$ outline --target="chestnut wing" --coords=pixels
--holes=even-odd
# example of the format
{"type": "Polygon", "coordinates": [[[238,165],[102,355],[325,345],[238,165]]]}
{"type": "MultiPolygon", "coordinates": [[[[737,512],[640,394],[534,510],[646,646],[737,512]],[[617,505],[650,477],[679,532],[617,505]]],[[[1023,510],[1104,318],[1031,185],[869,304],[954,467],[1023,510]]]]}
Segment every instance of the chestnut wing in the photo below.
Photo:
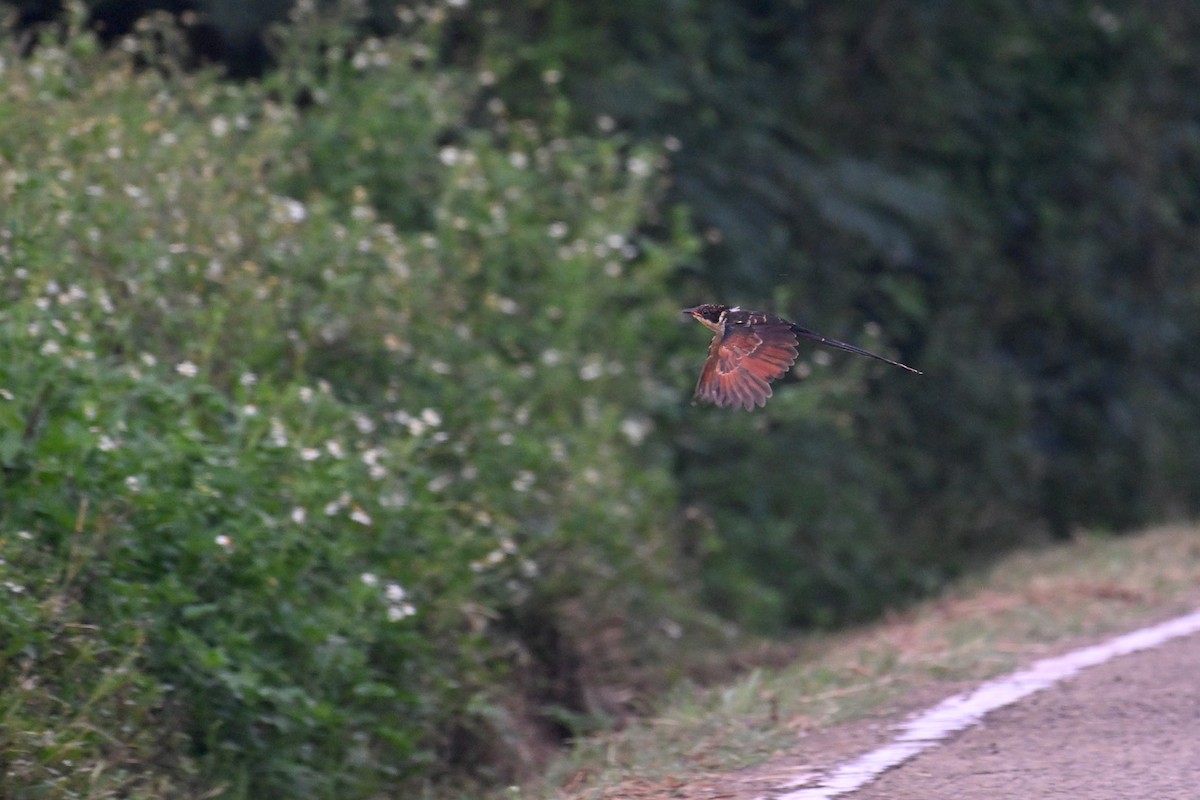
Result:
{"type": "Polygon", "coordinates": [[[785,374],[797,359],[797,338],[787,322],[762,315],[731,315],[726,320],[724,331],[714,336],[695,391],[695,398],[708,400],[721,407],[740,406],[748,410],[764,405],[772,393],[770,383],[785,374]]]}

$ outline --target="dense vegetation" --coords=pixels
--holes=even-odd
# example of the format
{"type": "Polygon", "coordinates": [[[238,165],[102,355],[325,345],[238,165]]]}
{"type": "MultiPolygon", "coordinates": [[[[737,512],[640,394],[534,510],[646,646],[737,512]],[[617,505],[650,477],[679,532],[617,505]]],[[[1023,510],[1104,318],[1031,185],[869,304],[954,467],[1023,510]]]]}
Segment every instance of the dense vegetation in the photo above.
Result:
{"type": "MultiPolygon", "coordinates": [[[[233,86],[208,73],[180,74],[153,52],[173,30],[156,27],[107,55],[83,32],[39,47],[27,60],[5,53],[0,136],[4,222],[0,358],[3,724],[0,741],[8,798],[20,788],[158,797],[228,785],[235,796],[362,797],[469,762],[518,763],[531,717],[527,697],[579,710],[576,695],[539,667],[576,658],[577,636],[615,626],[608,662],[625,674],[636,665],[618,649],[663,626],[667,532],[675,495],[650,415],[681,400],[660,350],[643,343],[672,341],[677,327],[665,281],[677,253],[669,235],[654,244],[638,231],[653,220],[658,155],[617,137],[581,138],[510,116],[487,92],[471,74],[423,67],[439,29],[423,24],[402,39],[339,42],[326,20],[297,19],[278,71],[262,84],[233,86]],[[509,669],[516,693],[495,687],[509,669]]],[[[605,661],[593,659],[588,690],[604,687],[605,661]]]]}
{"type": "MultiPolygon", "coordinates": [[[[1189,348],[1198,331],[1196,196],[1200,185],[1200,104],[1191,88],[1199,77],[1200,9],[1194,3],[974,2],[958,3],[696,2],[652,6],[629,4],[513,3],[485,42],[568,76],[578,105],[611,115],[623,127],[678,139],[673,197],[686,203],[711,244],[683,299],[710,297],[791,311],[816,329],[855,339],[877,322],[888,345],[928,372],[920,381],[838,358],[838,372],[869,373],[871,382],[828,419],[787,393],[773,401],[767,436],[724,420],[676,443],[684,498],[711,513],[720,549],[705,573],[711,595],[740,617],[768,627],[829,621],[876,611],[898,591],[936,584],[947,574],[1046,530],[1062,537],[1081,524],[1114,529],[1195,509],[1200,496],[1200,372],[1189,348]]],[[[808,391],[828,396],[824,375],[814,377],[808,391]]]]}
{"type": "Polygon", "coordinates": [[[680,651],[714,631],[702,607],[756,630],[834,624],[879,612],[985,557],[1039,535],[1193,513],[1200,498],[1200,367],[1186,347],[1200,332],[1196,198],[1200,189],[1199,10],[1190,4],[689,2],[654,5],[552,1],[471,7],[458,1],[390,14],[318,13],[303,3],[269,41],[274,62],[256,80],[230,81],[187,58],[189,29],[153,15],[106,48],[79,5],[34,43],[14,35],[0,49],[0,628],[0,793],[7,797],[378,796],[474,776],[508,778],[538,760],[533,743],[587,729],[683,667],[680,651]],[[686,404],[708,337],[673,313],[703,299],[763,306],[922,367],[921,379],[837,354],[803,363],[764,410],[746,416],[686,404]]]}

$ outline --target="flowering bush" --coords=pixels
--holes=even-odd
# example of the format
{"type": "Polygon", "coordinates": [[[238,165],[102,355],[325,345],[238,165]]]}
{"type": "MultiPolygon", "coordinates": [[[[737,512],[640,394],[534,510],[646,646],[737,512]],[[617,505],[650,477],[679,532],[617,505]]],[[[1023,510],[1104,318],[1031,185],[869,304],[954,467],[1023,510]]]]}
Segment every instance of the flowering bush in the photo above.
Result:
{"type": "Polygon", "coordinates": [[[662,281],[681,249],[642,240],[656,194],[657,156],[616,139],[575,140],[510,116],[479,77],[427,68],[422,33],[337,51],[319,21],[298,19],[275,84],[237,86],[174,71],[135,37],[107,56],[80,32],[23,60],[7,50],[0,57],[0,181],[0,594],[1,760],[14,791],[147,797],[228,790],[227,796],[364,797],[443,772],[457,760],[502,763],[514,705],[503,685],[535,693],[540,636],[583,637],[582,619],[616,619],[637,606],[619,634],[631,642],[666,592],[661,536],[673,501],[665,458],[651,448],[654,414],[681,398],[658,377],[666,366],[644,340],[673,335],[662,281]]]}

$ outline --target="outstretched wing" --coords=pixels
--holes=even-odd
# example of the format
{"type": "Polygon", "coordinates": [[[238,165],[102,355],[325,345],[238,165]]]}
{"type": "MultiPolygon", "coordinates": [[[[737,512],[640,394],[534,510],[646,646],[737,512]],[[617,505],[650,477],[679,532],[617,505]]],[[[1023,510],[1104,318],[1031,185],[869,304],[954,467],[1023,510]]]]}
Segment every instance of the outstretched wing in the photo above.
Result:
{"type": "Polygon", "coordinates": [[[773,392],[770,383],[785,374],[797,359],[797,339],[787,322],[777,318],[744,313],[727,315],[724,331],[716,334],[711,342],[708,355],[695,390],[694,398],[708,400],[721,407],[740,406],[748,410],[764,405],[773,392]]]}

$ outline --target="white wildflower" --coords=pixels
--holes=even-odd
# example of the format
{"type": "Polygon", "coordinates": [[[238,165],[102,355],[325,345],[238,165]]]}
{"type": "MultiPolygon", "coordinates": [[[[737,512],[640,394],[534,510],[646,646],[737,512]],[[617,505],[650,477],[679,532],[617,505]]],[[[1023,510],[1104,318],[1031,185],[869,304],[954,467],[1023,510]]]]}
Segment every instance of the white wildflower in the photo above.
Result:
{"type": "Polygon", "coordinates": [[[651,173],[651,163],[641,157],[632,157],[627,161],[627,166],[631,174],[637,177],[643,177],[651,173]]]}
{"type": "Polygon", "coordinates": [[[383,495],[379,499],[379,503],[382,507],[396,509],[405,507],[408,503],[409,498],[407,494],[403,492],[398,491],[383,495]]]}
{"type": "Polygon", "coordinates": [[[489,298],[493,306],[502,313],[512,316],[520,313],[520,306],[517,301],[511,298],[503,296],[494,296],[489,298]]]}
{"type": "Polygon", "coordinates": [[[584,361],[579,371],[580,378],[585,381],[592,381],[601,377],[604,372],[603,362],[596,356],[588,356],[584,361]]]}
{"type": "Polygon", "coordinates": [[[629,417],[622,420],[620,430],[633,445],[640,445],[651,431],[653,427],[652,421],[644,417],[629,417]]]}
{"type": "Polygon", "coordinates": [[[272,197],[273,203],[271,213],[272,219],[278,223],[284,223],[299,224],[307,218],[307,209],[302,202],[293,198],[281,196],[272,197]]]}
{"type": "Polygon", "coordinates": [[[276,417],[272,417],[270,421],[270,431],[269,438],[273,446],[282,448],[288,445],[289,441],[285,426],[282,421],[276,417]]]}
{"type": "Polygon", "coordinates": [[[522,470],[517,473],[511,484],[513,490],[519,492],[526,492],[533,486],[536,481],[536,475],[532,472],[528,470],[522,470]]]}
{"type": "Polygon", "coordinates": [[[400,604],[388,607],[387,612],[387,616],[388,620],[393,622],[402,620],[408,617],[415,615],[416,611],[415,607],[410,603],[405,602],[400,604]]]}

